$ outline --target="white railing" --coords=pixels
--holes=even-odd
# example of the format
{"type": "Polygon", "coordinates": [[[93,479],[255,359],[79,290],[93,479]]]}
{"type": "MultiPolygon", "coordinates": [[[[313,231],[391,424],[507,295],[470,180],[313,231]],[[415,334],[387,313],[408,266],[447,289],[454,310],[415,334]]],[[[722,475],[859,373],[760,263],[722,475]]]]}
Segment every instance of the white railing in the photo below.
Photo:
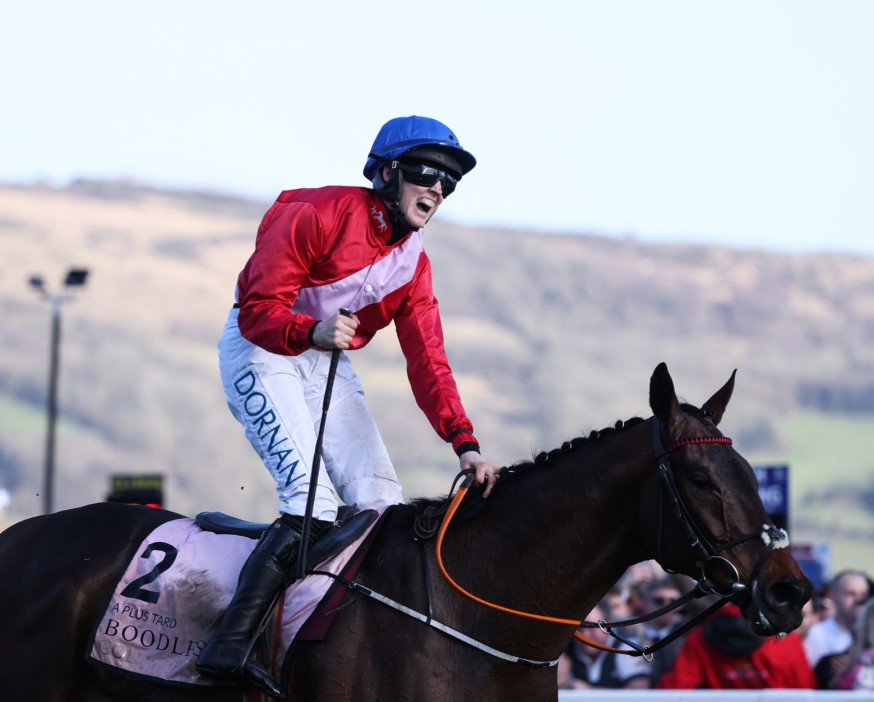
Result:
{"type": "Polygon", "coordinates": [[[782,690],[775,690],[603,690],[564,690],[559,692],[559,702],[640,702],[644,700],[651,702],[874,702],[874,692],[819,691],[813,690],[782,690]]]}

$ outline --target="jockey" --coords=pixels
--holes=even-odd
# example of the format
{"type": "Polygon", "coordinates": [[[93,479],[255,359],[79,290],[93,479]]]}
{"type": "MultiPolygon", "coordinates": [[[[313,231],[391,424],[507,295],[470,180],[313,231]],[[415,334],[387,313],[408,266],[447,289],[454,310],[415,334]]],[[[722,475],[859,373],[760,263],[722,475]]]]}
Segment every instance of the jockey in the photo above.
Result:
{"type": "Polygon", "coordinates": [[[228,675],[244,679],[275,696],[282,696],[276,682],[250,655],[257,627],[277,594],[291,581],[299,550],[321,413],[333,349],[342,349],[332,392],[330,419],[326,422],[322,454],[326,470],[319,473],[315,490],[311,541],[336,519],[339,499],[364,510],[403,502],[402,490],[383,442],[364,402],[363,389],[346,352],[363,348],[378,331],[394,321],[414,397],[439,436],[453,447],[463,470],[472,469],[488,496],[498,476],[493,465],[482,456],[446,357],[438,305],[432,288],[431,265],[423,247],[423,227],[477,162],[447,126],[430,118],[412,116],[392,119],[379,130],[363,170],[373,188],[332,186],[284,191],[262,219],[252,254],[237,280],[236,298],[219,343],[220,370],[229,407],[276,482],[280,514],[243,567],[235,594],[217,630],[198,657],[197,671],[210,675],[228,675]],[[352,315],[339,314],[340,308],[348,308],[352,315]]]}

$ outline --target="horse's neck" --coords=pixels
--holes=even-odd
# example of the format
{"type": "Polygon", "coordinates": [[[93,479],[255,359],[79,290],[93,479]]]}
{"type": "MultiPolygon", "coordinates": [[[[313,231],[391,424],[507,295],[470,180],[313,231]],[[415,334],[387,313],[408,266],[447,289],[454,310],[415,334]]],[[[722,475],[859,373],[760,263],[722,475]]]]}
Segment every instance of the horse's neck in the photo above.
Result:
{"type": "Polygon", "coordinates": [[[496,512],[494,528],[500,530],[504,538],[495,553],[511,569],[523,575],[531,589],[550,589],[550,597],[562,600],[560,607],[590,607],[609,589],[629,566],[645,557],[639,526],[640,495],[652,473],[652,461],[647,430],[641,426],[595,442],[560,457],[553,465],[535,469],[540,474],[529,476],[518,489],[507,490],[506,501],[496,512]]]}

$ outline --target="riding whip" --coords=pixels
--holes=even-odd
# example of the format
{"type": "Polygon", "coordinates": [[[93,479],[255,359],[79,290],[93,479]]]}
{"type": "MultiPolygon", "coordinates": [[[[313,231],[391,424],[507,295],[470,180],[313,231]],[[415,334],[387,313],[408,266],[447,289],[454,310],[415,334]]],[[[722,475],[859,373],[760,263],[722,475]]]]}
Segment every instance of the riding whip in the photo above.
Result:
{"type": "MultiPolygon", "coordinates": [[[[305,575],[307,554],[312,523],[312,517],[320,467],[322,447],[325,425],[337,368],[341,352],[340,348],[334,348],[331,357],[322,409],[321,420],[314,453],[307,501],[301,536],[301,543],[297,567],[297,579],[303,579],[305,575]]],[[[352,317],[352,312],[346,308],[340,308],[340,314],[348,317],[352,317]]]]}

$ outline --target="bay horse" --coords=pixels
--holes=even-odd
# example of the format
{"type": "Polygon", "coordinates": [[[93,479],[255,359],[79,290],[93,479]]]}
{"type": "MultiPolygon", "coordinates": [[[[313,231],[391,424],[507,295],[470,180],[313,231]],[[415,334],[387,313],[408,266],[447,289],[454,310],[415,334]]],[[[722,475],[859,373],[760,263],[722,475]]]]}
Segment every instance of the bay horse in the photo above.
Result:
{"type": "MultiPolygon", "coordinates": [[[[413,532],[449,500],[420,500],[390,509],[324,640],[294,644],[282,677],[288,700],[541,700],[558,700],[555,661],[575,634],[576,626],[631,564],[654,558],[665,568],[702,580],[739,606],[756,634],[777,635],[796,629],[812,588],[764,510],[751,467],[717,428],[733,390],[735,375],[700,408],[679,402],[667,367],[660,363],[649,380],[652,417],[624,422],[507,468],[487,501],[476,488],[467,494],[451,524],[445,523],[438,555],[435,539],[413,532]],[[460,637],[434,627],[439,621],[460,637]],[[373,598],[379,592],[393,607],[373,598]],[[441,566],[458,587],[441,574],[441,566]]],[[[245,692],[226,688],[191,689],[126,678],[84,661],[89,634],[112,589],[143,538],[158,525],[180,515],[148,508],[102,503],[25,520],[0,533],[0,693],[6,702],[112,702],[240,701],[245,692]]]]}

